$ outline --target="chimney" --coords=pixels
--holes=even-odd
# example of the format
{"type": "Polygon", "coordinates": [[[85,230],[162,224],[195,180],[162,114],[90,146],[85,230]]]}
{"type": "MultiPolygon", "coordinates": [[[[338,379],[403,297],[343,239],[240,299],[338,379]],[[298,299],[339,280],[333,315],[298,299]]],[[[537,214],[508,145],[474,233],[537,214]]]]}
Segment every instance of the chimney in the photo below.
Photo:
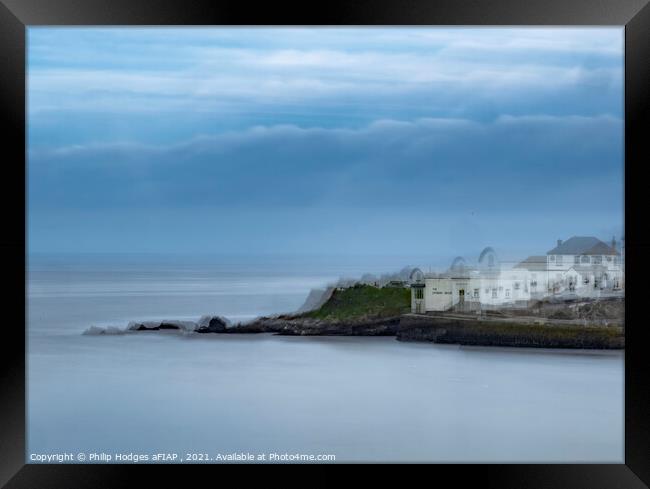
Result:
{"type": "Polygon", "coordinates": [[[562,239],[558,239],[557,241],[557,245],[558,247],[561,246],[561,245],[563,241],[562,239]]]}

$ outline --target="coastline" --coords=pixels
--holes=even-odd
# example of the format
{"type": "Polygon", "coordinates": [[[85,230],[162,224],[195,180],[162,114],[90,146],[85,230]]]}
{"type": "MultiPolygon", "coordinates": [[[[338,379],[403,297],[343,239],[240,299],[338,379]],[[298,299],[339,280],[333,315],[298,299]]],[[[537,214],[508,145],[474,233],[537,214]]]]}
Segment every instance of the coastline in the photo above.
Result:
{"type": "Polygon", "coordinates": [[[407,341],[480,346],[592,349],[624,349],[625,344],[622,326],[616,324],[606,325],[584,324],[577,322],[550,320],[540,323],[529,322],[522,320],[484,319],[469,315],[444,315],[432,316],[406,314],[398,317],[377,318],[343,321],[327,321],[296,317],[263,317],[246,324],[227,329],[224,333],[235,334],[273,333],[278,335],[305,336],[393,336],[399,341],[407,341]]]}
{"type": "Polygon", "coordinates": [[[624,298],[592,300],[539,301],[526,308],[506,308],[477,312],[458,312],[454,311],[420,314],[410,313],[404,290],[366,286],[355,286],[327,292],[326,299],[317,301],[311,293],[308,300],[317,306],[308,310],[304,306],[294,313],[258,317],[248,322],[232,324],[227,318],[220,316],[202,316],[198,322],[170,320],[131,322],[126,329],[90,327],[84,334],[95,335],[167,330],[188,334],[250,334],[267,333],[286,336],[342,336],[393,337],[398,341],[492,347],[619,350],[625,348],[624,327],[624,298]]]}
{"type": "Polygon", "coordinates": [[[539,301],[524,309],[507,308],[476,313],[453,312],[413,314],[404,305],[400,311],[400,291],[387,288],[379,289],[366,286],[349,288],[331,293],[318,309],[306,312],[263,317],[226,329],[225,333],[272,333],[281,335],[322,336],[393,336],[399,341],[406,341],[482,346],[589,349],[624,349],[624,298],[596,300],[539,301]]]}

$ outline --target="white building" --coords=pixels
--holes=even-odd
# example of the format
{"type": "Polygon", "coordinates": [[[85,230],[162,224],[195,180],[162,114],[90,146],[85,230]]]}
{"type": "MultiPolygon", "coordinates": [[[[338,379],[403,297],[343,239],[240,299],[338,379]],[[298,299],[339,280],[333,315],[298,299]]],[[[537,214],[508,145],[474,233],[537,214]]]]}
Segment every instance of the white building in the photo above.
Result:
{"type": "Polygon", "coordinates": [[[621,254],[617,251],[615,239],[610,246],[594,237],[573,237],[565,242],[558,240],[556,247],[547,252],[547,293],[575,292],[579,296],[590,296],[597,295],[599,290],[617,290],[622,288],[623,274],[621,254]]]}
{"type": "Polygon", "coordinates": [[[623,293],[623,268],[620,254],[613,239],[611,246],[593,237],[573,237],[565,242],[558,240],[557,246],[547,252],[546,256],[531,256],[518,263],[499,262],[496,252],[490,246],[482,251],[475,266],[469,266],[464,258],[457,257],[446,272],[426,274],[416,268],[411,275],[411,308],[413,313],[423,313],[434,311],[458,310],[467,312],[500,307],[525,307],[531,299],[539,299],[552,295],[587,297],[601,297],[606,295],[623,293]]]}

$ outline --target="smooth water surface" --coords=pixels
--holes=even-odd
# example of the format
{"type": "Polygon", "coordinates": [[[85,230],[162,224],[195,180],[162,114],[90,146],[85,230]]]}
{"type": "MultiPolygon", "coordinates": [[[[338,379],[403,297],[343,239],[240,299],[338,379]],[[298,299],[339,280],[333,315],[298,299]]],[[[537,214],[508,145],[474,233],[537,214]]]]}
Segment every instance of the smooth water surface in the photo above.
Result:
{"type": "MultiPolygon", "coordinates": [[[[28,458],[30,453],[88,452],[269,453],[334,454],[337,461],[530,462],[623,462],[623,352],[599,352],[465,347],[397,342],[394,338],[310,337],[282,337],[270,335],[184,335],[173,332],[146,332],[115,336],[85,336],[80,333],[92,324],[122,326],[134,319],[196,319],[203,313],[223,314],[235,320],[298,308],[310,290],[342,276],[366,272],[373,263],[362,263],[363,269],[347,264],[324,262],[310,265],[285,262],[186,264],[45,263],[29,265],[28,406],[28,458]]],[[[399,263],[383,260],[370,269],[398,270],[399,263]]]]}

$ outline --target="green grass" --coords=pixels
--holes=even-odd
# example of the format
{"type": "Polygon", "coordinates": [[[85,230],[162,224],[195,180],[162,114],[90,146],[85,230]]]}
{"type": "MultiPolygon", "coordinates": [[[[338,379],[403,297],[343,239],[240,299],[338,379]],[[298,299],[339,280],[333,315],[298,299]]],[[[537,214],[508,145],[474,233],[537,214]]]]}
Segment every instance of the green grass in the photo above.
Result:
{"type": "Polygon", "coordinates": [[[306,313],[304,317],[336,319],[343,320],[364,317],[383,317],[396,316],[410,311],[410,289],[404,288],[380,288],[368,285],[357,285],[343,290],[335,290],[332,296],[320,309],[306,313]]]}

